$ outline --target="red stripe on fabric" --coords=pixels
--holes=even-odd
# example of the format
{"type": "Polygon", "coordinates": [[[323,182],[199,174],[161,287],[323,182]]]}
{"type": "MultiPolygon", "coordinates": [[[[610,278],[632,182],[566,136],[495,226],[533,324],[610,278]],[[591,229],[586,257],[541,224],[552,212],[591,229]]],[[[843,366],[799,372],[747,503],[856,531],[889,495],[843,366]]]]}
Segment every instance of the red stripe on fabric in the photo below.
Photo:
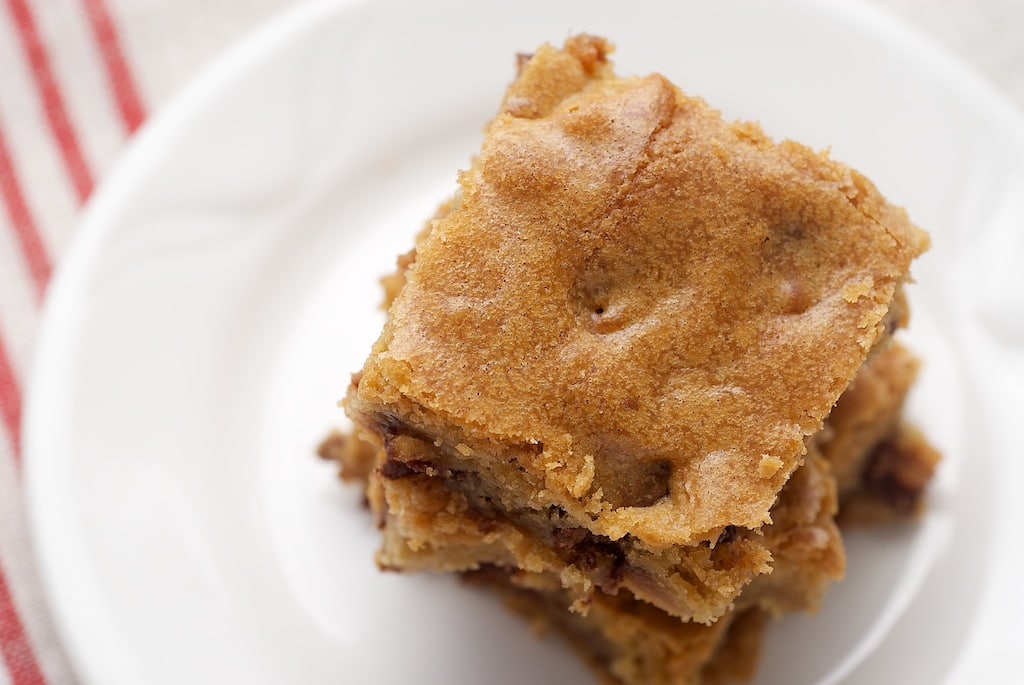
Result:
{"type": "Polygon", "coordinates": [[[18,31],[35,84],[41,98],[49,128],[57,143],[65,165],[80,202],[84,202],[91,193],[94,182],[78,141],[77,136],[68,116],[64,101],[55,79],[46,50],[42,42],[33,17],[26,0],[8,0],[8,5],[18,31]]]}
{"type": "Polygon", "coordinates": [[[106,5],[105,0],[83,0],[87,16],[100,51],[120,114],[127,131],[132,134],[141,124],[146,115],[137,87],[124,55],[117,27],[106,5]]]}
{"type": "MultiPolygon", "coordinates": [[[[36,656],[29,641],[2,569],[0,566],[0,653],[7,668],[12,685],[46,685],[36,656]]],[[[16,460],[20,452],[21,393],[7,354],[2,337],[0,337],[0,411],[4,426],[11,440],[16,460]]]]}
{"type": "Polygon", "coordinates": [[[46,683],[13,601],[2,567],[0,567],[0,653],[7,667],[12,685],[42,685],[46,683]]]}
{"type": "Polygon", "coordinates": [[[18,178],[15,172],[2,127],[0,125],[0,194],[6,207],[10,222],[28,267],[38,298],[41,300],[52,271],[51,263],[37,227],[29,209],[18,178]]]}
{"type": "Polygon", "coordinates": [[[9,437],[16,462],[19,460],[20,450],[21,394],[20,388],[12,368],[3,338],[0,336],[0,418],[9,437]]]}

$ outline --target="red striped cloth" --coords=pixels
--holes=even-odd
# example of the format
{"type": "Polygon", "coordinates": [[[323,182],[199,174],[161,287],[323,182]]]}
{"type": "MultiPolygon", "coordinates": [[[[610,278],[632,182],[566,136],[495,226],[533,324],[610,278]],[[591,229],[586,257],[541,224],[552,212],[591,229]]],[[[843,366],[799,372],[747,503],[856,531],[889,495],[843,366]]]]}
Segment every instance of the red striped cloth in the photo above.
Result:
{"type": "Polygon", "coordinates": [[[217,52],[289,1],[283,0],[0,0],[0,335],[0,685],[74,684],[75,677],[60,648],[33,569],[22,503],[20,433],[23,391],[32,353],[39,309],[54,268],[67,246],[82,206],[148,112],[165,101],[217,52]]]}

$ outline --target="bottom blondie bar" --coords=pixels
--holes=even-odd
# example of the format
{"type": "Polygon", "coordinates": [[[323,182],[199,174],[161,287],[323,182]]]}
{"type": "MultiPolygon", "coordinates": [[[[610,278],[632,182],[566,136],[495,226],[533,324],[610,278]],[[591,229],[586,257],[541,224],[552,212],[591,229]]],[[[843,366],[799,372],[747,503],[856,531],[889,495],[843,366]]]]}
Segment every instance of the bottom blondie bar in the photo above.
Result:
{"type": "MultiPolygon", "coordinates": [[[[584,605],[565,590],[563,580],[548,571],[525,572],[509,559],[521,557],[530,537],[450,488],[442,474],[423,472],[387,473],[387,455],[379,445],[336,433],[322,443],[319,455],[339,462],[343,479],[364,482],[368,503],[384,532],[383,565],[396,561],[402,570],[473,570],[463,574],[469,581],[499,590],[512,608],[563,635],[608,682],[632,685],[717,684],[749,678],[756,664],[761,631],[767,616],[816,608],[828,583],[842,576],[844,561],[841,537],[833,521],[872,523],[913,515],[920,510],[923,490],[932,475],[939,456],[917,431],[902,421],[903,402],[919,367],[913,355],[897,343],[873,356],[840,399],[822,431],[810,445],[805,460],[781,492],[772,513],[772,524],[762,529],[760,542],[772,553],[771,571],[755,578],[726,615],[710,625],[680,620],[623,590],[613,594],[597,590],[584,605]]],[[[715,544],[707,554],[728,554],[732,546],[715,544]]],[[[729,531],[724,535],[752,535],[748,532],[729,531]]]]}

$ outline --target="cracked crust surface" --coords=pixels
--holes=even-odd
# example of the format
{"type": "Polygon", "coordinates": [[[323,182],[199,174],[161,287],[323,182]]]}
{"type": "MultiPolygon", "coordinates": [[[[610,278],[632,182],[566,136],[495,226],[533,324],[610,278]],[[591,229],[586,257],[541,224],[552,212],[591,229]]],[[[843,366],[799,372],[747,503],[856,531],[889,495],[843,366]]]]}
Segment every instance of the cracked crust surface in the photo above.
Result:
{"type": "Polygon", "coordinates": [[[716,538],[727,525],[757,529],[766,523],[778,492],[804,456],[804,446],[885,332],[886,315],[913,258],[927,247],[927,238],[858,173],[795,143],[772,144],[753,124],[728,124],[700,100],[686,96],[659,75],[621,80],[612,74],[603,40],[576,36],[561,50],[544,45],[522,68],[451,206],[423,237],[385,327],[348,399],[348,411],[366,427],[381,415],[394,416],[453,448],[496,480],[524,473],[536,508],[559,506],[579,525],[616,541],[628,533],[652,551],[716,538]]]}

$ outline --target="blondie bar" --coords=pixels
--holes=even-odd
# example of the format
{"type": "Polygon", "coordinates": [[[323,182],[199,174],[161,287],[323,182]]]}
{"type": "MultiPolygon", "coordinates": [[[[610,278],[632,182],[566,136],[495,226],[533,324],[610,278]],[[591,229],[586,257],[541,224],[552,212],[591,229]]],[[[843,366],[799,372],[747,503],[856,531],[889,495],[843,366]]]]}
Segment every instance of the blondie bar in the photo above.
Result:
{"type": "Polygon", "coordinates": [[[621,80],[612,73],[602,39],[577,35],[561,49],[544,46],[524,63],[449,207],[423,232],[388,313],[388,322],[344,401],[348,414],[384,456],[377,470],[381,487],[425,474],[431,487],[387,501],[383,566],[467,571],[488,563],[529,573],[555,575],[578,608],[585,611],[595,592],[623,592],[680,619],[711,623],[733,606],[744,587],[772,570],[773,556],[765,534],[775,504],[841,394],[905,316],[901,293],[912,259],[926,248],[928,240],[859,173],[793,142],[773,143],[754,124],[729,124],[699,99],[686,96],[659,75],[621,80]],[[430,538],[413,534],[444,519],[424,508],[440,488],[478,515],[477,539],[488,540],[493,559],[478,548],[433,553],[430,538]]]}

